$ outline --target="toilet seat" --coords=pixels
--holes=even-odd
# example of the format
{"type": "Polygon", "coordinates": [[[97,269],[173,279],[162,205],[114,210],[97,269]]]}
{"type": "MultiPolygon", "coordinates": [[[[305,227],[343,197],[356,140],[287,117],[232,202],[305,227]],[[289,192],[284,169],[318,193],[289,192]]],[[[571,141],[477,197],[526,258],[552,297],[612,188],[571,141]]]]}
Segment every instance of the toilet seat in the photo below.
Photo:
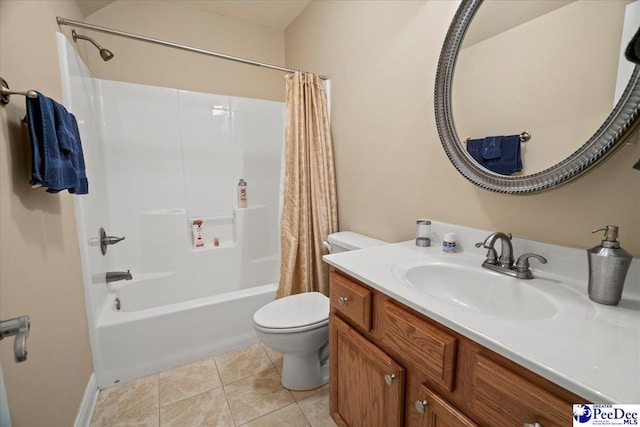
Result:
{"type": "Polygon", "coordinates": [[[255,312],[253,318],[255,326],[267,332],[274,333],[285,333],[300,332],[321,327],[328,323],[329,311],[329,299],[321,293],[317,292],[307,292],[286,297],[270,302],[255,312]]]}

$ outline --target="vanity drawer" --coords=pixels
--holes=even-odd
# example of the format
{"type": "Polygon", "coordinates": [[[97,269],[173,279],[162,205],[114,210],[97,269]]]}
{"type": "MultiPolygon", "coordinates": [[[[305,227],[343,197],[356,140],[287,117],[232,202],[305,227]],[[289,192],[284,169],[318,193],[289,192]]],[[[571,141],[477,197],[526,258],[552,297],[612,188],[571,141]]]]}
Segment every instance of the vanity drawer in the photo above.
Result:
{"type": "Polygon", "coordinates": [[[414,366],[428,377],[452,391],[454,387],[456,354],[457,350],[457,338],[450,334],[430,324],[387,300],[383,305],[383,321],[382,334],[384,343],[392,348],[401,349],[403,356],[410,360],[414,366]]]}
{"type": "Polygon", "coordinates": [[[332,309],[339,313],[344,317],[352,321],[357,326],[359,326],[368,332],[371,328],[371,316],[373,293],[364,287],[335,272],[331,272],[331,279],[330,299],[332,309]]]}
{"type": "Polygon", "coordinates": [[[472,369],[472,398],[470,402],[474,418],[478,419],[481,423],[488,422],[493,425],[507,425],[520,426],[526,423],[534,424],[538,423],[544,427],[553,426],[561,427],[572,424],[572,404],[561,399],[523,377],[479,354],[475,354],[472,369]]]}

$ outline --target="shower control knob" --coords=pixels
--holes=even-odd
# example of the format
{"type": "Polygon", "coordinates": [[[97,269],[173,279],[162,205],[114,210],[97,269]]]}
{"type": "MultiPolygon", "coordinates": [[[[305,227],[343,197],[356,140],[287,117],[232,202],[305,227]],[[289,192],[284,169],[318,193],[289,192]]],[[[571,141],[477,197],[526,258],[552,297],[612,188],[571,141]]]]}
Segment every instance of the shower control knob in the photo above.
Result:
{"type": "Polygon", "coordinates": [[[123,237],[107,236],[106,231],[101,227],[99,231],[100,237],[99,242],[100,240],[100,246],[102,255],[106,255],[108,245],[113,245],[125,239],[124,235],[123,237]]]}
{"type": "Polygon", "coordinates": [[[342,297],[339,297],[338,301],[340,305],[345,305],[347,303],[348,299],[348,298],[344,296],[340,296],[342,297]]]}
{"type": "Polygon", "coordinates": [[[396,377],[396,375],[394,374],[385,374],[384,377],[385,381],[387,385],[392,385],[393,382],[396,377]]]}

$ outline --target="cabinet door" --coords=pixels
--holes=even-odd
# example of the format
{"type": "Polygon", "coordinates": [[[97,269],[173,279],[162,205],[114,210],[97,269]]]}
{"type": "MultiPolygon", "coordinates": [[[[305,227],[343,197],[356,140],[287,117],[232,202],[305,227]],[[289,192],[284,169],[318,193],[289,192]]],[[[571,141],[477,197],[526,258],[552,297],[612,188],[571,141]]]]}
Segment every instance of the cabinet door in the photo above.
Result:
{"type": "Polygon", "coordinates": [[[433,392],[424,385],[420,386],[420,400],[416,400],[414,410],[422,413],[421,420],[419,426],[422,427],[477,427],[479,426],[454,407],[437,394],[433,392]]]}
{"type": "Polygon", "coordinates": [[[339,425],[354,427],[400,427],[402,423],[404,390],[404,369],[385,353],[336,316],[332,314],[330,322],[330,409],[333,417],[339,425]]]}

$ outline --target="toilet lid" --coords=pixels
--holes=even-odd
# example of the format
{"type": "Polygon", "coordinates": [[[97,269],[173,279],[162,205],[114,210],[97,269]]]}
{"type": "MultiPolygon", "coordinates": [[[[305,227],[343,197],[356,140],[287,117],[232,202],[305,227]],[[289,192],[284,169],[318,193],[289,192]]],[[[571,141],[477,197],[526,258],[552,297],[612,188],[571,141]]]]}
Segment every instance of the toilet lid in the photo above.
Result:
{"type": "Polygon", "coordinates": [[[253,319],[257,325],[265,328],[276,329],[286,329],[303,327],[327,321],[329,314],[329,299],[321,293],[317,292],[307,292],[286,297],[276,300],[267,304],[255,312],[253,319]]]}

